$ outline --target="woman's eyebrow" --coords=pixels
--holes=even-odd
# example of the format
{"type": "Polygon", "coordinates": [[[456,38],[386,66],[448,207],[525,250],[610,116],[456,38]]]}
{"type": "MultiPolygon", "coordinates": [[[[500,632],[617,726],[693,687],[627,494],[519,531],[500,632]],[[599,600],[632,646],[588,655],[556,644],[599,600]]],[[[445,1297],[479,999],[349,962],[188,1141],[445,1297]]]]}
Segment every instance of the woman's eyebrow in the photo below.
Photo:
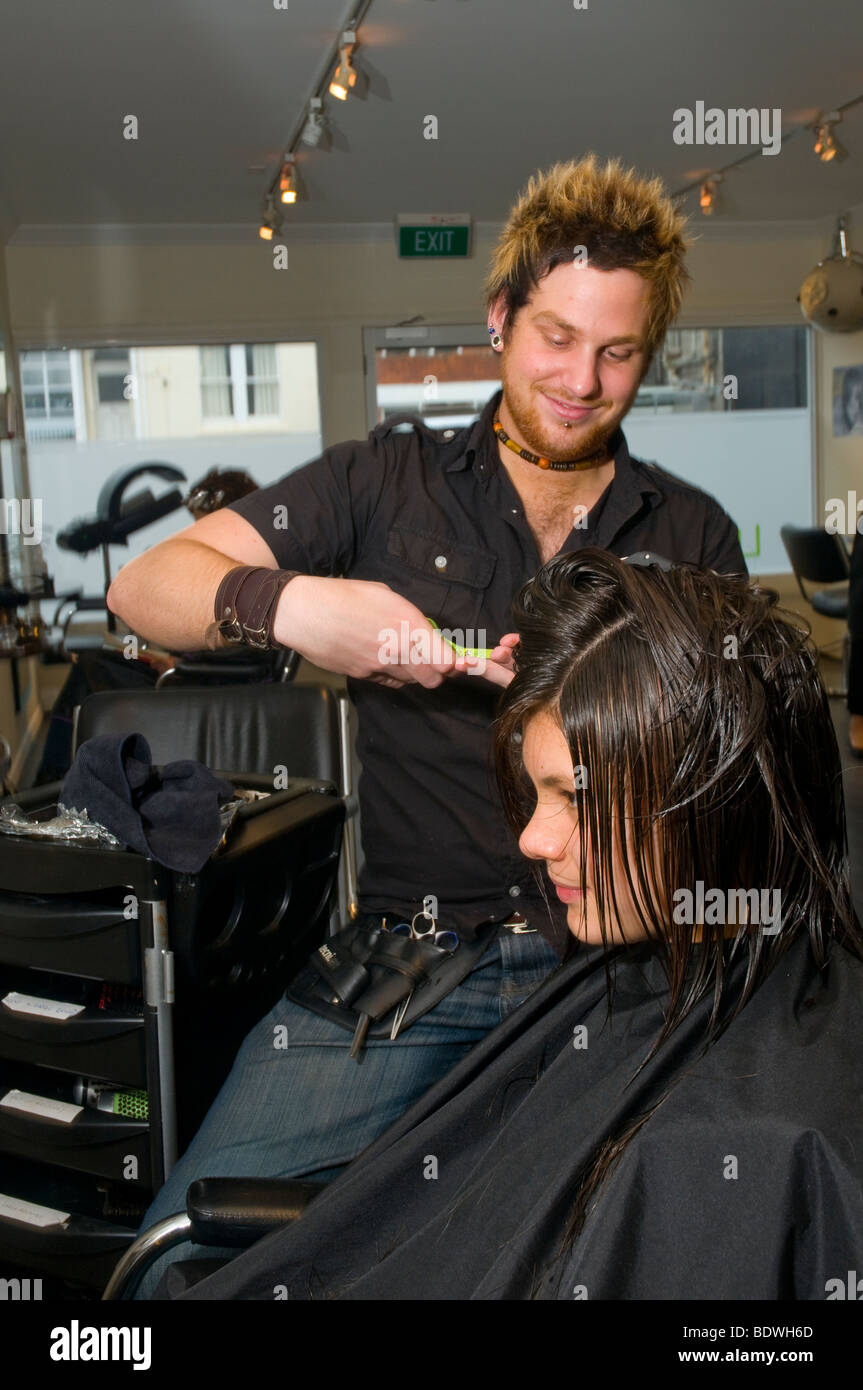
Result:
{"type": "Polygon", "coordinates": [[[548,775],[538,779],[535,784],[540,788],[545,788],[565,791],[572,794],[573,788],[573,776],[568,778],[557,776],[548,775]]]}

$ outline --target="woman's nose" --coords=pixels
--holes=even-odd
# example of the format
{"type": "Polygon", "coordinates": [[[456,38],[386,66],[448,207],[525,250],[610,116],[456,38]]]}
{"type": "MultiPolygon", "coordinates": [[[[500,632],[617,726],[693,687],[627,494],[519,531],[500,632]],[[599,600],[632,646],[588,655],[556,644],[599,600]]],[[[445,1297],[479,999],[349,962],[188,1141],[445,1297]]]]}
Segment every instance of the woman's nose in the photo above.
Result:
{"type": "Polygon", "coordinates": [[[549,861],[553,862],[563,857],[574,837],[572,826],[566,823],[566,818],[550,816],[540,817],[535,813],[519,837],[519,847],[523,855],[532,859],[549,861]]]}

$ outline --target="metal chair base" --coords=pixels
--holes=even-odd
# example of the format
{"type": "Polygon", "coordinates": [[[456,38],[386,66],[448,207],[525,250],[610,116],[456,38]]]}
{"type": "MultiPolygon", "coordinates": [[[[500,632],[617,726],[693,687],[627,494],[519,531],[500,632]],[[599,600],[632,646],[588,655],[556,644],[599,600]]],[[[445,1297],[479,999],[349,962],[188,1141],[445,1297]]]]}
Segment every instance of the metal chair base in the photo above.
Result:
{"type": "Polygon", "coordinates": [[[103,1301],[132,1300],[144,1274],[154,1260],[167,1250],[190,1239],[191,1219],[186,1213],[178,1213],[157,1223],[136,1238],[126,1251],[115,1268],[102,1296],[103,1301]]]}

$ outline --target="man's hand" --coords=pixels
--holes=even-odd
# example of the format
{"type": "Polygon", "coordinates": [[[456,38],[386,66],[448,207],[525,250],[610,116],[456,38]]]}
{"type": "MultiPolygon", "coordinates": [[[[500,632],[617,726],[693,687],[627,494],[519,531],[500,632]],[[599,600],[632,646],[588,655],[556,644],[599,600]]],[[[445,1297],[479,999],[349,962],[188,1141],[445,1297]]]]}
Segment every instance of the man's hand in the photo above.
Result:
{"type": "Polygon", "coordinates": [[[395,689],[414,682],[426,688],[435,688],[454,670],[459,657],[446,643],[431,643],[433,627],[417,607],[382,583],[345,579],[299,575],[284,587],[277,607],[273,629],[275,642],[299,651],[309,661],[329,671],[376,682],[395,689]],[[426,652],[440,660],[423,660],[423,640],[426,652]]]}
{"type": "Polygon", "coordinates": [[[452,674],[472,674],[483,677],[494,684],[505,687],[511,682],[515,674],[513,660],[514,651],[519,641],[519,633],[510,633],[503,636],[488,658],[466,656],[457,658],[455,668],[452,674]]]}

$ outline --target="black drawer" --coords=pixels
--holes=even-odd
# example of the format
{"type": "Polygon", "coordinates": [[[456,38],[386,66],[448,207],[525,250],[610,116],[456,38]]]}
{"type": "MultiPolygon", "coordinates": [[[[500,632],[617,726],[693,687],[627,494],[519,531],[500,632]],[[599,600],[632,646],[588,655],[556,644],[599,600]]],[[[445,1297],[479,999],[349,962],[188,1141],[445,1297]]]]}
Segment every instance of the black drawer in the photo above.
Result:
{"type": "Polygon", "coordinates": [[[0,1058],[22,1061],[143,1089],[147,1083],[144,1034],[144,1014],[140,988],[126,985],[117,986],[53,973],[0,967],[0,1058]],[[13,1007],[15,996],[28,996],[35,1001],[29,1008],[13,1007]],[[66,1004],[81,1010],[70,1017],[58,1017],[66,1004]]]}
{"type": "Polygon", "coordinates": [[[74,1079],[58,1072],[28,1067],[12,1062],[0,1062],[0,1152],[106,1178],[135,1187],[152,1187],[149,1122],[120,1114],[107,1113],[85,1103],[73,1118],[56,1118],[28,1109],[12,1108],[2,1104],[4,1096],[14,1089],[45,1102],[75,1105],[77,1096],[74,1079]]]}
{"type": "Polygon", "coordinates": [[[92,1178],[83,1178],[35,1164],[0,1156],[0,1266],[16,1266],[38,1275],[54,1276],[79,1287],[101,1292],[124,1251],[134,1238],[145,1208],[144,1200],[125,1209],[121,1201],[112,1201],[109,1184],[100,1189],[92,1178]]]}
{"type": "Polygon", "coordinates": [[[0,892],[0,964],[25,966],[127,983],[139,981],[141,972],[138,919],[125,919],[123,912],[123,898],[113,890],[85,895],[72,894],[52,896],[29,893],[0,892]]]}

